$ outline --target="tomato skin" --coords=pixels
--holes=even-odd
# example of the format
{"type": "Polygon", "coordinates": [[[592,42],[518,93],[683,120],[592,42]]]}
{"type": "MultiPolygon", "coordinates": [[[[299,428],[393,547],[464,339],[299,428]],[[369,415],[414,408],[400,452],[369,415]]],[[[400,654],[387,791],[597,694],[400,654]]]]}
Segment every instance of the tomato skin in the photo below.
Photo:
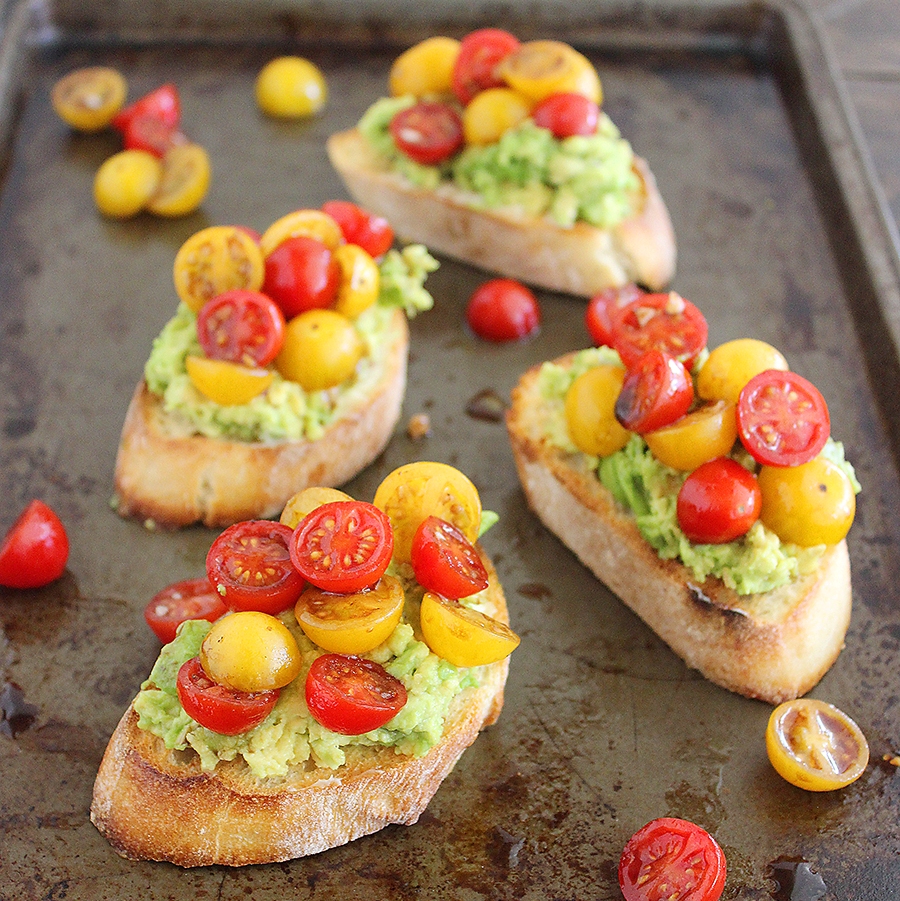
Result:
{"type": "Polygon", "coordinates": [[[767,369],[789,370],[789,366],[783,355],[771,345],[757,339],[741,338],[726,342],[712,350],[697,375],[697,394],[705,400],[723,400],[736,404],[742,389],[752,377],[767,369]]]}
{"type": "Polygon", "coordinates": [[[625,447],[632,434],[617,421],[615,414],[615,407],[627,372],[622,367],[615,365],[601,365],[588,370],[577,377],[567,391],[564,403],[564,412],[569,436],[578,449],[587,454],[606,457],[625,447]]]}
{"type": "Polygon", "coordinates": [[[175,582],[158,592],[145,607],[144,618],[161,643],[166,644],[175,639],[179,624],[187,620],[203,619],[212,623],[228,611],[221,597],[207,577],[201,577],[175,582]]]}
{"type": "Polygon", "coordinates": [[[303,577],[292,567],[289,546],[293,531],[283,524],[266,520],[251,520],[237,523],[229,527],[216,538],[211,547],[206,560],[207,575],[222,597],[226,606],[233,611],[256,611],[272,614],[279,613],[295,603],[303,587],[303,577]]]}
{"type": "Polygon", "coordinates": [[[328,87],[324,75],[316,65],[307,59],[296,56],[282,56],[269,61],[258,74],[254,89],[257,102],[261,110],[271,116],[284,119],[297,119],[312,116],[323,109],[328,100],[328,87]]]}
{"type": "Polygon", "coordinates": [[[107,158],[100,166],[95,174],[93,185],[94,200],[98,210],[104,215],[116,219],[126,219],[136,215],[145,209],[158,189],[162,178],[162,166],[158,158],[146,151],[132,150],[122,150],[107,158]]]}
{"type": "Polygon", "coordinates": [[[462,116],[464,143],[468,146],[483,146],[496,143],[508,131],[516,127],[529,117],[532,107],[529,100],[511,88],[505,87],[494,87],[480,92],[464,109],[462,116]]]}
{"type": "Polygon", "coordinates": [[[257,692],[244,692],[218,685],[205,674],[197,656],[183,664],[178,673],[176,685],[179,699],[186,713],[202,726],[220,734],[237,735],[249,731],[265,719],[276,703],[280,693],[279,689],[257,692]]]}
{"type": "Polygon", "coordinates": [[[618,879],[625,901],[718,901],[724,888],[727,868],[725,856],[717,842],[702,828],[688,821],[670,817],[664,817],[649,822],[635,833],[626,844],[619,862],[618,879]]]}
{"type": "Polygon", "coordinates": [[[414,536],[412,547],[412,565],[417,581],[425,588],[451,599],[461,599],[488,587],[488,574],[474,545],[452,524],[435,516],[430,516],[421,523],[414,536]]]}
{"type": "Polygon", "coordinates": [[[453,68],[460,48],[460,42],[454,38],[437,35],[425,39],[410,47],[402,53],[394,60],[389,73],[389,88],[391,96],[397,97],[407,95],[418,97],[451,93],[453,68]]]}
{"type": "Polygon", "coordinates": [[[259,292],[242,289],[232,289],[214,297],[201,308],[197,318],[197,331],[201,346],[208,357],[245,365],[262,367],[273,361],[280,351],[284,340],[285,320],[280,308],[267,296],[259,292]]]}
{"type": "Polygon", "coordinates": [[[613,287],[607,288],[594,295],[590,300],[585,312],[585,326],[594,346],[613,346],[612,322],[616,310],[626,306],[641,297],[645,293],[634,283],[629,283],[620,287],[613,287]]]}
{"type": "Polygon", "coordinates": [[[520,46],[520,41],[508,31],[496,28],[484,28],[469,33],[462,39],[452,74],[452,85],[454,94],[463,105],[469,104],[476,94],[485,89],[502,86],[504,83],[497,73],[497,66],[506,57],[520,46]]]}
{"type": "Polygon", "coordinates": [[[0,547],[0,586],[23,589],[43,587],[61,577],[65,570],[69,554],[69,541],[64,525],[54,511],[43,501],[34,498],[25,508],[8,531],[0,547]]]}
{"type": "Polygon", "coordinates": [[[540,102],[532,111],[532,118],[537,125],[551,131],[557,139],[562,139],[578,135],[586,136],[596,134],[600,111],[599,106],[584,95],[572,92],[563,92],[551,95],[540,102]]]}
{"type": "Polygon", "coordinates": [[[194,388],[207,399],[224,406],[240,405],[248,403],[266,390],[272,383],[274,375],[269,369],[250,367],[235,363],[189,354],[185,359],[186,372],[194,388]]]}
{"type": "Polygon", "coordinates": [[[324,727],[340,734],[354,735],[363,734],[386,725],[403,707],[408,699],[405,686],[378,664],[365,658],[336,654],[324,654],[314,661],[307,676],[305,694],[310,713],[324,727]]]}
{"type": "Polygon", "coordinates": [[[118,112],[113,118],[111,123],[114,128],[124,134],[130,123],[138,116],[154,117],[163,123],[173,128],[178,125],[181,117],[181,103],[179,93],[175,83],[167,83],[146,94],[133,103],[118,112]]]}
{"type": "Polygon", "coordinates": [[[655,431],[674,422],[688,412],[693,400],[693,383],[689,372],[682,363],[658,350],[651,350],[638,359],[627,371],[615,407],[616,418],[623,427],[639,434],[655,431]]]}
{"type": "Polygon", "coordinates": [[[290,555],[295,568],[310,584],[327,591],[346,593],[361,591],[374,585],[384,574],[390,562],[393,550],[393,533],[390,521],[386,514],[372,504],[359,501],[338,501],[321,505],[307,515],[294,530],[290,543],[290,555]]]}
{"type": "Polygon", "coordinates": [[[541,322],[541,310],[535,295],[525,286],[513,279],[491,279],[480,285],[471,295],[466,310],[467,322],[474,333],[485,340],[500,342],[519,340],[533,335],[539,330],[541,322]]]}
{"type": "Polygon", "coordinates": [[[658,460],[669,467],[690,473],[705,462],[730,453],[737,438],[735,404],[722,401],[717,401],[702,405],[662,429],[646,433],[644,438],[651,451],[658,460]]]}
{"type": "Polygon", "coordinates": [[[756,477],[737,462],[727,457],[720,457],[701,465],[688,476],[678,494],[676,510],[679,525],[691,542],[702,544],[717,544],[729,542],[745,534],[759,517],[762,503],[760,489],[756,477]]]}
{"type": "Polygon", "coordinates": [[[288,320],[308,310],[329,307],[335,299],[341,279],[341,270],[330,249],[317,239],[301,235],[286,239],[265,257],[265,275],[262,290],[277,303],[288,320]]]}
{"type": "Polygon", "coordinates": [[[369,212],[351,201],[331,200],[322,205],[322,210],[338,222],[347,243],[356,244],[365,250],[376,260],[388,251],[394,242],[394,232],[388,220],[381,216],[369,212]]]}
{"type": "Polygon", "coordinates": [[[830,434],[830,415],[824,398],[813,384],[795,372],[773,369],[764,371],[753,377],[743,388],[738,398],[737,415],[739,435],[744,446],[757,462],[771,466],[797,466],[813,460],[823,448],[830,434]]]}
{"type": "Polygon", "coordinates": [[[364,342],[348,318],[334,309],[312,309],[298,315],[287,324],[282,350],[276,361],[277,368],[285,378],[298,383],[307,391],[313,392],[334,387],[351,377],[365,350],[364,342]]]}
{"type": "Polygon", "coordinates": [[[173,125],[155,115],[147,114],[139,114],[130,119],[123,132],[123,146],[127,149],[143,150],[161,158],[172,147],[186,143],[188,140],[177,124],[173,125]]]}
{"type": "Polygon", "coordinates": [[[464,140],[462,118],[453,108],[444,103],[422,101],[398,112],[390,122],[389,130],[399,150],[414,161],[424,165],[435,165],[448,159],[462,147],[464,140]]]}

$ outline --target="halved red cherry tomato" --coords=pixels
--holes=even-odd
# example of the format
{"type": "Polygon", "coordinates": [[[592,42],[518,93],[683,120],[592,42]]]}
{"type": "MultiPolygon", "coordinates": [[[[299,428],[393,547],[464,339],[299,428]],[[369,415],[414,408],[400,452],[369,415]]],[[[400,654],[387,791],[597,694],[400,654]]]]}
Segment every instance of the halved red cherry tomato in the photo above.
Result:
{"type": "Polygon", "coordinates": [[[704,316],[696,306],[673,291],[668,293],[645,294],[617,312],[612,322],[613,345],[620,355],[626,367],[630,367],[638,358],[651,349],[659,350],[681,361],[689,370],[700,351],[706,346],[708,326],[704,316]]]}
{"type": "Polygon", "coordinates": [[[535,295],[527,287],[512,279],[494,279],[481,284],[470,297],[466,311],[467,320],[474,333],[487,340],[498,342],[517,340],[530,336],[539,329],[541,322],[541,310],[535,295]]]}
{"type": "Polygon", "coordinates": [[[336,297],[341,278],[340,266],[333,256],[332,250],[319,240],[303,235],[288,238],[279,244],[265,259],[265,277],[262,290],[277,303],[288,320],[301,313],[312,309],[329,307],[336,297]]]}
{"type": "Polygon", "coordinates": [[[389,130],[399,150],[416,162],[426,165],[434,165],[447,159],[462,147],[464,139],[461,117],[453,108],[444,103],[422,101],[400,111],[391,120],[389,130]]]}
{"type": "Polygon", "coordinates": [[[44,586],[57,579],[64,573],[69,553],[69,541],[65,528],[56,513],[42,501],[35,499],[28,504],[7,533],[0,548],[0,585],[11,588],[35,588],[44,586]]]}
{"type": "Polygon", "coordinates": [[[459,101],[464,105],[468,104],[478,92],[489,88],[504,86],[504,82],[496,73],[497,65],[507,56],[520,46],[520,41],[513,35],[505,30],[494,28],[485,28],[471,32],[462,39],[453,69],[452,80],[453,91],[459,101]]]}
{"type": "Polygon", "coordinates": [[[425,588],[452,600],[467,597],[488,587],[488,573],[474,545],[452,524],[435,516],[429,516],[421,524],[414,535],[412,547],[412,565],[417,581],[425,588]]]}
{"type": "Polygon", "coordinates": [[[741,391],[738,401],[737,416],[739,435],[745,448],[760,463],[771,466],[796,466],[814,459],[824,446],[830,434],[830,417],[826,402],[816,386],[794,372],[771,369],[754,376],[741,391]]]}
{"type": "Polygon", "coordinates": [[[686,820],[668,817],[650,821],[629,839],[620,858],[618,873],[619,882],[625,901],[718,901],[724,888],[726,876],[726,858],[719,845],[705,829],[686,820]]]}
{"type": "Polygon", "coordinates": [[[359,501],[338,501],[325,504],[315,509],[303,519],[294,531],[290,544],[291,559],[297,571],[310,583],[327,591],[347,593],[360,591],[373,585],[381,578],[390,562],[393,550],[393,533],[390,520],[386,514],[372,504],[359,501]]]}
{"type": "Polygon", "coordinates": [[[255,692],[245,692],[219,685],[209,678],[203,670],[198,657],[194,657],[183,664],[179,670],[176,682],[178,697],[186,713],[200,725],[217,733],[227,735],[237,735],[248,731],[263,721],[272,710],[280,694],[278,689],[255,692]]]}
{"type": "Polygon", "coordinates": [[[175,146],[188,143],[188,139],[177,124],[171,124],[155,114],[139,114],[130,119],[124,129],[123,136],[123,144],[126,149],[133,149],[144,150],[151,153],[160,158],[170,149],[175,146]]]}
{"type": "Polygon", "coordinates": [[[688,476],[678,493],[676,511],[679,525],[690,541],[703,544],[727,543],[745,534],[759,517],[762,502],[760,488],[754,475],[730,457],[720,457],[701,465],[688,476]]]}
{"type": "Polygon", "coordinates": [[[634,283],[628,283],[622,286],[606,288],[592,297],[589,302],[585,312],[585,326],[595,346],[613,346],[612,323],[616,310],[626,306],[641,297],[645,293],[634,283]]]}
{"type": "Polygon", "coordinates": [[[408,694],[404,685],[377,663],[364,658],[326,653],[315,660],[309,670],[305,688],[306,701],[312,716],[324,727],[340,734],[359,735],[379,728],[391,720],[406,704],[408,694]]]}
{"type": "Polygon", "coordinates": [[[573,92],[565,92],[550,95],[539,103],[532,111],[532,117],[535,124],[552,132],[556,138],[562,139],[578,135],[585,136],[596,134],[601,109],[594,101],[581,94],[573,92]]]}
{"type": "Polygon", "coordinates": [[[146,116],[153,117],[165,124],[174,127],[178,125],[181,115],[181,109],[180,96],[176,85],[172,83],[167,83],[143,96],[133,103],[122,109],[114,116],[111,123],[114,128],[124,134],[132,120],[139,116],[146,116]]]}
{"type": "Polygon", "coordinates": [[[157,593],[145,607],[144,616],[147,623],[162,643],[166,644],[174,640],[179,625],[184,621],[201,619],[213,622],[226,613],[228,609],[216,589],[207,577],[202,577],[175,582],[157,593]]]}
{"type": "Polygon", "coordinates": [[[292,566],[289,545],[293,531],[283,524],[264,520],[252,520],[237,523],[229,527],[213,542],[206,560],[207,575],[222,597],[225,604],[231,610],[253,610],[271,614],[279,613],[295,603],[304,586],[303,578],[292,566]]]}
{"type": "Polygon", "coordinates": [[[347,243],[359,245],[374,258],[382,257],[393,244],[394,232],[387,219],[369,212],[351,201],[334,200],[324,203],[321,210],[331,216],[339,225],[347,243]]]}
{"type": "Polygon", "coordinates": [[[234,289],[221,294],[204,304],[197,317],[197,332],[201,346],[208,357],[246,365],[263,367],[276,358],[284,342],[285,318],[277,304],[267,296],[259,292],[240,289],[234,289]]]}
{"type": "Polygon", "coordinates": [[[620,424],[630,430],[641,434],[654,431],[674,422],[687,412],[693,400],[693,383],[689,372],[680,361],[658,350],[650,350],[629,367],[616,402],[615,415],[620,424]]]}

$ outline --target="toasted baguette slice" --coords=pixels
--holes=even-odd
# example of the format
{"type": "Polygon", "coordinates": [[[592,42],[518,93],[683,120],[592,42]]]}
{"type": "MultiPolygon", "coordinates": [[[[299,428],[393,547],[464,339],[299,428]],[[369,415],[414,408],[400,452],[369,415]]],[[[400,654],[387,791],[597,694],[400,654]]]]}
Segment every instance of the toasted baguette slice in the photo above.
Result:
{"type": "Polygon", "coordinates": [[[359,397],[352,408],[329,426],[323,436],[315,441],[254,442],[213,438],[189,433],[163,409],[161,399],[149,391],[144,381],[139,382],[126,415],[115,467],[115,486],[118,513],[150,520],[163,527],[178,527],[200,521],[209,526],[223,526],[242,520],[277,516],[293,493],[311,485],[335,487],[348,481],[378,456],[387,444],[399,417],[405,391],[409,336],[406,316],[399,308],[390,319],[390,351],[384,356],[385,364],[370,394],[359,397]]]}
{"type": "MultiPolygon", "coordinates": [[[[441,740],[420,758],[404,756],[389,748],[347,748],[347,763],[336,769],[319,768],[311,762],[282,778],[256,779],[242,759],[219,763],[213,772],[203,772],[194,751],[169,752],[159,738],[137,727],[137,715],[131,705],[119,723],[104,754],[94,786],[91,820],[121,856],[133,859],[165,860],[186,868],[216,864],[235,866],[283,861],[323,851],[377,831],[390,824],[414,824],[461,755],[483,729],[496,721],[502,709],[509,659],[480,668],[480,685],[464,690],[453,702],[441,740]]],[[[508,623],[507,605],[495,572],[482,550],[481,554],[490,575],[489,614],[508,623]]]]}
{"type": "Polygon", "coordinates": [[[543,423],[547,412],[538,387],[538,366],[526,372],[513,392],[507,424],[517,471],[530,507],[553,533],[688,664],[714,683],[743,695],[777,703],[802,695],[818,682],[840,653],[851,615],[851,586],[849,556],[845,541],[828,549],[814,574],[767,593],[741,596],[713,577],[699,584],[688,568],[676,560],[663,560],[642,537],[631,514],[620,507],[587,464],[584,455],[564,453],[546,437],[543,423]]]}
{"type": "Polygon", "coordinates": [[[563,229],[543,217],[525,216],[513,210],[473,209],[464,193],[447,184],[432,192],[415,186],[383,164],[356,128],[332,135],[326,144],[330,160],[357,203],[389,219],[398,235],[407,240],[425,243],[429,248],[487,270],[543,288],[588,297],[607,287],[636,282],[652,290],[663,290],[674,276],[676,257],[675,237],[669,214],[646,161],[635,156],[635,166],[643,185],[640,214],[610,229],[601,229],[582,222],[563,229]]]}

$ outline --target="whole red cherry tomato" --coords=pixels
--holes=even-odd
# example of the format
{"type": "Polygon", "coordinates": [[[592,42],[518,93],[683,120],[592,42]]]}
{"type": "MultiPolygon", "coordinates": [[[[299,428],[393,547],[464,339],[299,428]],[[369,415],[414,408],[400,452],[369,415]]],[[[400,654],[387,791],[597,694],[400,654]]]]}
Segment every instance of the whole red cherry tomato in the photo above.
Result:
{"type": "Polygon", "coordinates": [[[218,684],[208,677],[202,668],[198,657],[194,657],[183,664],[179,670],[176,681],[176,690],[182,706],[187,714],[202,726],[220,734],[235,735],[249,731],[265,719],[273,708],[281,691],[277,689],[254,692],[244,692],[218,684]]]}
{"type": "Polygon", "coordinates": [[[143,150],[161,158],[168,150],[177,145],[188,143],[188,139],[177,124],[172,124],[155,115],[145,114],[133,116],[125,127],[123,134],[123,144],[125,149],[143,150]]]}
{"type": "Polygon", "coordinates": [[[208,578],[219,592],[226,606],[231,610],[253,610],[275,615],[295,603],[304,586],[303,577],[293,568],[289,546],[293,530],[283,524],[266,520],[253,520],[236,523],[225,530],[213,543],[207,556],[206,565],[208,578]]]}
{"type": "Polygon", "coordinates": [[[652,350],[641,357],[628,369],[615,406],[615,417],[623,427],[640,434],[654,431],[674,422],[686,413],[692,404],[694,393],[692,379],[684,364],[658,350],[652,350]]]}
{"type": "Polygon", "coordinates": [[[284,342],[285,318],[277,304],[269,297],[259,292],[241,289],[233,289],[217,296],[206,302],[197,315],[197,329],[199,341],[207,357],[237,363],[251,367],[263,367],[276,358],[284,342]]]}
{"type": "Polygon", "coordinates": [[[145,607],[144,616],[147,623],[162,643],[166,644],[174,640],[179,625],[184,621],[201,619],[213,622],[228,611],[220,595],[208,578],[202,577],[175,582],[157,593],[145,607]]]}
{"type": "Polygon", "coordinates": [[[416,162],[425,165],[435,165],[449,158],[461,148],[464,140],[462,120],[456,110],[444,103],[432,101],[421,101],[398,112],[390,122],[389,130],[399,150],[416,162]]]}
{"type": "Polygon", "coordinates": [[[460,103],[467,105],[477,93],[488,88],[505,86],[503,80],[497,76],[496,69],[499,62],[520,46],[519,40],[509,32],[495,28],[485,28],[471,32],[462,39],[452,74],[452,83],[453,91],[460,103]]]}
{"type": "Polygon", "coordinates": [[[309,670],[305,688],[306,701],[311,714],[320,724],[334,732],[351,735],[363,734],[383,726],[401,711],[407,700],[407,692],[404,685],[377,663],[364,658],[326,653],[315,660],[309,670]]]}
{"type": "Polygon", "coordinates": [[[475,547],[456,526],[435,516],[429,516],[418,527],[413,539],[411,561],[416,579],[424,588],[454,600],[467,597],[488,587],[488,573],[475,547]]]}
{"type": "Polygon", "coordinates": [[[532,118],[536,125],[548,129],[559,139],[580,135],[584,136],[596,134],[600,113],[600,109],[597,103],[580,93],[569,92],[550,95],[539,103],[532,111],[532,118]]]}
{"type": "Polygon", "coordinates": [[[718,843],[702,828],[688,821],[676,818],[665,817],[650,822],[635,833],[626,844],[620,859],[618,871],[619,882],[625,901],[718,901],[724,888],[726,876],[726,859],[718,843]]]}
{"type": "Polygon", "coordinates": [[[167,83],[143,96],[133,103],[119,111],[113,118],[111,123],[114,128],[124,134],[130,122],[138,116],[152,117],[173,128],[178,125],[181,115],[181,109],[180,96],[176,85],[172,83],[167,83]]]}
{"type": "Polygon", "coordinates": [[[539,329],[541,322],[541,311],[538,301],[530,289],[515,280],[502,278],[488,281],[479,286],[470,297],[466,311],[466,318],[473,332],[484,339],[497,342],[517,340],[533,335],[539,329]]]}
{"type": "Polygon", "coordinates": [[[762,502],[760,489],[756,476],[731,458],[721,457],[702,464],[687,477],[678,494],[676,510],[679,526],[691,542],[703,544],[717,544],[730,542],[745,534],[759,517],[762,502]]]}
{"type": "Polygon", "coordinates": [[[322,211],[329,215],[338,222],[346,242],[360,246],[376,259],[386,253],[393,243],[394,233],[387,219],[371,213],[350,201],[333,200],[323,204],[322,211]]]}
{"type": "Polygon", "coordinates": [[[753,377],[742,389],[738,399],[737,414],[738,429],[741,442],[754,459],[765,465],[780,467],[801,465],[814,459],[824,446],[830,434],[830,416],[826,402],[816,387],[806,379],[793,372],[772,369],[764,371],[753,377]]]}
{"type": "Polygon", "coordinates": [[[32,500],[16,520],[6,535],[0,548],[0,585],[11,588],[35,588],[44,586],[57,579],[64,573],[69,553],[69,541],[65,528],[56,513],[46,504],[39,500],[32,500]]]}
{"type": "Polygon", "coordinates": [[[589,301],[585,314],[585,326],[595,346],[613,346],[612,321],[616,311],[638,299],[645,293],[634,283],[628,283],[619,287],[609,287],[595,294],[589,301]]]}
{"type": "Polygon", "coordinates": [[[341,269],[332,252],[323,242],[309,236],[301,235],[286,239],[265,258],[265,276],[262,291],[276,302],[288,320],[310,309],[329,307],[335,300],[341,278],[341,269]]]}

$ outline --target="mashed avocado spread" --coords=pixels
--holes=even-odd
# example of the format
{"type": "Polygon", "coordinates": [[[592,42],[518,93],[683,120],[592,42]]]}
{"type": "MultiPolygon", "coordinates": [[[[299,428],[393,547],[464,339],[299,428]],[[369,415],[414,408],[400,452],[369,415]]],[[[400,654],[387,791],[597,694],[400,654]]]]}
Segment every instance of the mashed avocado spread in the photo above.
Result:
{"type": "Polygon", "coordinates": [[[601,114],[596,134],[558,139],[547,129],[539,127],[530,118],[508,131],[496,143],[484,146],[468,146],[446,163],[436,166],[420,165],[398,150],[389,131],[389,124],[396,112],[415,103],[415,97],[382,98],[370,107],[359,122],[359,130],[379,155],[414,184],[429,190],[437,189],[442,183],[451,183],[468,195],[473,206],[515,208],[532,215],[544,215],[562,227],[569,227],[579,220],[604,229],[633,216],[640,180],[632,168],[633,154],[631,146],[607,115],[601,114]]]}
{"type": "MultiPolygon", "coordinates": [[[[624,448],[603,459],[582,454],[619,503],[631,512],[642,535],[663,559],[678,559],[691,570],[700,583],[710,576],[717,577],[739,594],[746,595],[769,591],[813,570],[824,551],[824,547],[803,548],[783,542],[758,520],[741,539],[725,544],[693,544],[678,526],[676,510],[677,494],[687,474],[667,467],[654,457],[643,439],[635,433],[624,448]]],[[[564,410],[566,391],[578,375],[598,365],[621,363],[616,352],[608,348],[592,348],[578,353],[569,367],[550,362],[542,365],[539,387],[549,411],[546,428],[551,441],[567,453],[581,454],[568,435],[564,410]]],[[[860,488],[851,464],[845,460],[842,444],[829,438],[822,454],[845,470],[857,492],[860,488]]],[[[731,456],[752,471],[755,461],[738,446],[731,456]]]]}
{"type": "Polygon", "coordinates": [[[149,390],[162,397],[165,411],[180,421],[187,432],[217,438],[229,438],[248,441],[317,440],[328,425],[360,396],[366,394],[382,373],[387,351],[386,333],[394,307],[403,309],[409,318],[432,307],[433,299],[423,285],[427,275],[439,265],[423,245],[409,245],[401,250],[391,249],[380,263],[380,292],[377,303],[356,318],[354,323],[365,344],[366,350],[353,377],[334,389],[307,393],[298,383],[283,379],[277,371],[268,390],[246,404],[224,406],[206,398],[193,386],[185,369],[185,359],[190,354],[202,355],[196,328],[196,315],[183,303],[154,341],[144,374],[149,390]]]}

